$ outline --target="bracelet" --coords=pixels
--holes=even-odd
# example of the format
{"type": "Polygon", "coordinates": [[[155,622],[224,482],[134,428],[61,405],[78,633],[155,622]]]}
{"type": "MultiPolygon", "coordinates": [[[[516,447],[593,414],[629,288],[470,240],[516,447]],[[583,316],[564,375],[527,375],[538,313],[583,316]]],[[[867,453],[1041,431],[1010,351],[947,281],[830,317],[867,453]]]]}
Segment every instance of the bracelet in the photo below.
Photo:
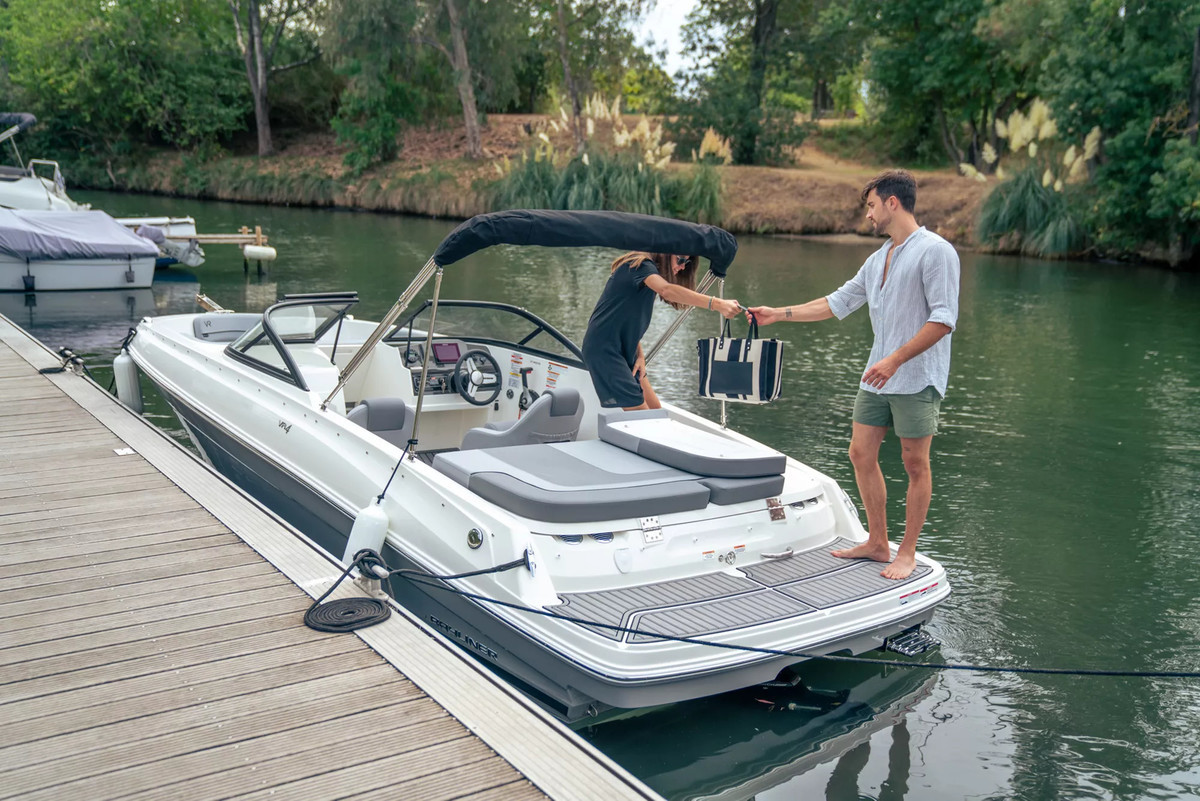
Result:
{"type": "Polygon", "coordinates": [[[713,296],[710,296],[709,299],[708,306],[708,310],[712,309],[713,298],[714,300],[713,296]]]}

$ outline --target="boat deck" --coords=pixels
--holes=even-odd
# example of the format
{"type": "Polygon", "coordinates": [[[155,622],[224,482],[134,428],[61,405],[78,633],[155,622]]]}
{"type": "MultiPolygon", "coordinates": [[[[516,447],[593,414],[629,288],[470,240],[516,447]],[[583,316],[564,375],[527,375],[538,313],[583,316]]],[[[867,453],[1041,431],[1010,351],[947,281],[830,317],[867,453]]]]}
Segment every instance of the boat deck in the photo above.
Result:
{"type": "MultiPolygon", "coordinates": [[[[593,799],[658,798],[654,793],[451,645],[398,610],[385,622],[352,634],[321,634],[302,625],[303,611],[341,572],[283,524],[88,380],[70,373],[38,374],[58,362],[50,352],[0,316],[0,624],[0,798],[248,798],[593,799]]],[[[359,592],[346,581],[333,598],[359,592]]]]}

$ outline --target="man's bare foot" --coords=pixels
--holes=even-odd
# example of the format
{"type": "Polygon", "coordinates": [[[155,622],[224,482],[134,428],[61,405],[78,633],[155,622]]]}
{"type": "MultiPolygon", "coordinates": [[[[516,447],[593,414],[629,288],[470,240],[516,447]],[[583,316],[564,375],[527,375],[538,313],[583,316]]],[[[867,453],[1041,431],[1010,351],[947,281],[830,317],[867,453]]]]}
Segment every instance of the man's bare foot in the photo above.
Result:
{"type": "Polygon", "coordinates": [[[898,580],[904,579],[909,577],[915,568],[915,558],[910,555],[898,555],[895,560],[890,563],[888,567],[881,571],[881,576],[889,579],[898,580]]]}
{"type": "Polygon", "coordinates": [[[881,562],[888,562],[891,558],[891,551],[886,543],[881,546],[875,545],[869,541],[850,548],[831,551],[831,555],[840,558],[863,558],[881,562]]]}

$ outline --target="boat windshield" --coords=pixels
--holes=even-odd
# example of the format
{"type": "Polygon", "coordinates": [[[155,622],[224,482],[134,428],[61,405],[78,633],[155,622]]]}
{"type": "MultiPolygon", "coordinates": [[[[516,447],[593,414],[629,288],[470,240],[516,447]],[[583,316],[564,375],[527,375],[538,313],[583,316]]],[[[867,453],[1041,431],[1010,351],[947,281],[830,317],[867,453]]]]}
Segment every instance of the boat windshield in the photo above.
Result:
{"type": "Polygon", "coordinates": [[[338,323],[357,299],[348,302],[344,299],[325,302],[306,299],[286,300],[267,309],[259,321],[228,346],[227,352],[243,362],[295,384],[303,389],[307,388],[288,346],[314,344],[338,323]]]}
{"type": "MultiPolygon", "coordinates": [[[[505,304],[476,301],[440,300],[437,309],[435,338],[446,337],[484,344],[492,344],[535,353],[582,366],[582,355],[578,347],[549,323],[521,308],[505,304]]],[[[406,342],[415,337],[423,338],[429,327],[432,304],[428,300],[406,319],[396,325],[385,339],[390,342],[406,342]]]]}

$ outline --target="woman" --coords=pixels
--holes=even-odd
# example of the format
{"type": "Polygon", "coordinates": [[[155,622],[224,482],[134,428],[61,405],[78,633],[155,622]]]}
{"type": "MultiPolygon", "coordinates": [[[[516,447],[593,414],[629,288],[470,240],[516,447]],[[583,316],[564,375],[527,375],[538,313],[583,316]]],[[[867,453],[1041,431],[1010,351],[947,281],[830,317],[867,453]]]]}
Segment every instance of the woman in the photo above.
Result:
{"type": "Polygon", "coordinates": [[[628,410],[661,408],[659,400],[648,381],[644,357],[640,342],[649,325],[655,296],[677,309],[692,306],[717,311],[729,320],[738,315],[742,309],[736,300],[718,298],[693,291],[699,257],[656,253],[630,252],[614,260],[610,277],[589,321],[582,347],[584,359],[603,407],[620,407],[628,410]]]}

